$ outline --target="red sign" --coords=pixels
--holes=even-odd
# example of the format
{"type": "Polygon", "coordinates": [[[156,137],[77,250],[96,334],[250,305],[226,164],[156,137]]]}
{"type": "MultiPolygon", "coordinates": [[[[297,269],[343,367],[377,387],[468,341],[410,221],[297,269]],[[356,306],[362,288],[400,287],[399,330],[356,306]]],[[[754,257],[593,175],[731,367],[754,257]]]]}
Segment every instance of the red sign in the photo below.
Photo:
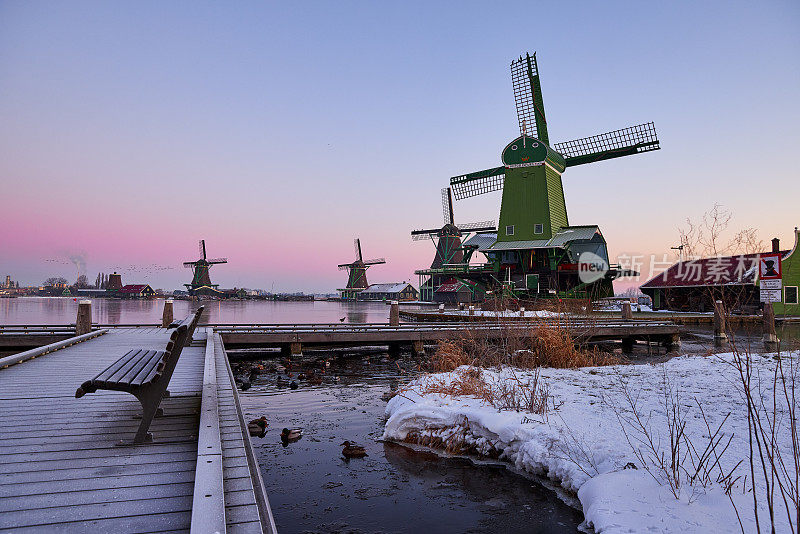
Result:
{"type": "Polygon", "coordinates": [[[759,258],[759,280],[778,280],[782,278],[781,253],[772,253],[770,254],[761,254],[759,258]]]}

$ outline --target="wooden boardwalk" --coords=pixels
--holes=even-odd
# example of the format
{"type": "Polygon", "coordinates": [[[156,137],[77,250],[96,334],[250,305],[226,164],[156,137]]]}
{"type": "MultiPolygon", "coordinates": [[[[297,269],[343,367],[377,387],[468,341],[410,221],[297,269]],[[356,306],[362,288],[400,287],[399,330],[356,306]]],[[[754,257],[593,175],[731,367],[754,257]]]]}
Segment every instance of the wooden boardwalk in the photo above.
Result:
{"type": "Polygon", "coordinates": [[[0,531],[31,532],[202,532],[274,532],[274,525],[244,424],[232,377],[219,336],[198,328],[191,346],[184,349],[170,384],[171,396],[163,401],[164,416],[155,419],[151,428],[155,442],[139,446],[119,446],[118,441],[132,438],[139,423],[134,417],[142,412],[139,402],[130,394],[103,390],[75,400],[75,388],[133,347],[164,350],[169,334],[164,328],[114,329],[107,334],[0,370],[0,531]],[[205,413],[210,410],[217,415],[218,427],[201,430],[201,403],[205,413]],[[224,512],[224,523],[215,526],[204,511],[213,510],[215,498],[224,512]],[[208,450],[215,449],[221,461],[221,481],[205,465],[214,465],[208,450]],[[213,377],[206,372],[212,362],[213,377]],[[225,490],[215,493],[215,485],[225,490]]]}

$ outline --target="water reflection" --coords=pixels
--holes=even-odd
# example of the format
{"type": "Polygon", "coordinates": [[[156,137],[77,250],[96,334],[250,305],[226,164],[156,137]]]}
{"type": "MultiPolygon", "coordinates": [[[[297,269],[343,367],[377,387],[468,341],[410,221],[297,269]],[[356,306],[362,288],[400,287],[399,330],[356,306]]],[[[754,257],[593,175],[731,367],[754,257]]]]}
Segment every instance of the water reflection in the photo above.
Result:
{"type": "MultiPolygon", "coordinates": [[[[206,307],[201,318],[201,324],[302,323],[357,323],[374,322],[383,323],[388,322],[389,307],[384,303],[346,303],[335,301],[289,302],[253,301],[195,301],[175,300],[173,308],[176,319],[184,317],[202,305],[206,307]]],[[[0,324],[74,324],[78,305],[78,298],[57,297],[26,297],[10,299],[0,299],[0,324]]],[[[161,322],[164,299],[144,300],[92,299],[93,322],[101,324],[152,324],[161,322]]],[[[404,309],[419,309],[419,306],[404,306],[404,309]]]]}

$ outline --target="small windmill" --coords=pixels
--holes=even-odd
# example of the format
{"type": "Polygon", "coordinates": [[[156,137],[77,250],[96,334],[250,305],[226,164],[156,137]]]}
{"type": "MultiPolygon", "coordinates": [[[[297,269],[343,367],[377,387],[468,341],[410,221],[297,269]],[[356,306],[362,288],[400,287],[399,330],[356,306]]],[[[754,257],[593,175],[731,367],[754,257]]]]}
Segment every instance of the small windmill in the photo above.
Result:
{"type": "Polygon", "coordinates": [[[346,288],[337,290],[341,293],[342,300],[354,300],[359,292],[369,287],[367,280],[366,272],[369,267],[373,265],[386,263],[385,257],[363,261],[360,239],[356,238],[354,241],[355,259],[352,263],[342,264],[338,265],[339,270],[348,270],[348,280],[346,288]]]}
{"type": "Polygon", "coordinates": [[[536,57],[527,54],[511,63],[511,75],[519,126],[521,135],[509,143],[502,152],[502,166],[454,177],[449,180],[457,200],[499,190],[503,191],[499,224],[498,242],[512,241],[549,240],[561,228],[569,226],[561,176],[566,168],[659,149],[659,142],[652,122],[575,140],[550,145],[536,57]]]}
{"type": "Polygon", "coordinates": [[[205,241],[200,239],[199,244],[199,251],[201,258],[195,261],[182,263],[184,267],[193,269],[193,278],[191,284],[184,284],[187,288],[191,295],[198,289],[202,287],[208,287],[217,290],[219,284],[212,284],[210,280],[209,270],[211,265],[227,263],[227,259],[223,258],[207,259],[205,241]]]}
{"type": "Polygon", "coordinates": [[[462,238],[467,233],[493,232],[497,230],[493,221],[487,221],[455,225],[451,187],[441,189],[444,226],[440,228],[427,230],[415,230],[411,232],[412,240],[416,241],[430,239],[436,244],[436,253],[430,269],[438,269],[445,265],[464,263],[464,252],[462,244],[462,238]]]}

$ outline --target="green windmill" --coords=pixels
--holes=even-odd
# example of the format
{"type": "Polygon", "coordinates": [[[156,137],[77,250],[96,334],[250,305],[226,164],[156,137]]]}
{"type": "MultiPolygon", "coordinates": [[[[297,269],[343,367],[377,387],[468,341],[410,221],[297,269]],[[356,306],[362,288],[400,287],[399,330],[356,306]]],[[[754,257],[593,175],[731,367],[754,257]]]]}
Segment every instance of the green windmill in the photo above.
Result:
{"type": "Polygon", "coordinates": [[[183,263],[184,267],[192,269],[193,273],[192,282],[185,285],[190,295],[200,294],[200,293],[216,295],[223,293],[218,290],[218,284],[212,284],[210,279],[209,270],[211,265],[222,264],[227,263],[227,259],[223,258],[207,259],[206,253],[205,240],[199,240],[199,252],[201,256],[198,260],[183,263]]]}
{"type": "MultiPolygon", "coordinates": [[[[453,177],[450,182],[456,200],[462,199],[499,190],[503,190],[497,238],[493,244],[481,249],[495,266],[494,280],[525,291],[547,289],[550,293],[567,292],[592,285],[579,280],[578,269],[581,254],[591,252],[609,263],[605,241],[597,226],[570,227],[568,218],[561,177],[566,168],[659,149],[659,142],[652,122],[576,140],[550,144],[536,58],[527,54],[511,63],[511,76],[520,131],[521,135],[509,143],[502,152],[502,166],[453,177]]],[[[613,291],[610,280],[626,273],[611,265],[604,279],[592,283],[602,285],[604,294],[613,291]]],[[[474,279],[482,276],[467,276],[474,279]]]]}

